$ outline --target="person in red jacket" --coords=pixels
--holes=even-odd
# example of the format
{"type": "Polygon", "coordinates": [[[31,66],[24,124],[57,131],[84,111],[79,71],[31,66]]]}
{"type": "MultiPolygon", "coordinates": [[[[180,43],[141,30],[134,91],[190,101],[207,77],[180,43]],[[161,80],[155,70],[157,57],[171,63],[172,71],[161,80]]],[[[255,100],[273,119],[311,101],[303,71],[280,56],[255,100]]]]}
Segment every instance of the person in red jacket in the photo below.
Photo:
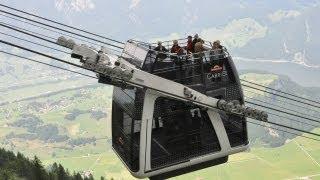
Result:
{"type": "Polygon", "coordinates": [[[173,45],[171,49],[171,53],[175,53],[179,55],[180,53],[181,55],[181,51],[183,51],[181,47],[179,45],[177,40],[174,40],[173,43],[173,45]]]}
{"type": "Polygon", "coordinates": [[[185,48],[188,54],[194,53],[194,48],[192,38],[192,36],[188,36],[187,46],[185,48]]]}
{"type": "Polygon", "coordinates": [[[173,45],[171,49],[171,53],[175,54],[177,55],[172,55],[171,57],[173,61],[177,61],[179,58],[177,57],[183,54],[183,49],[179,46],[178,41],[179,40],[174,40],[173,43],[173,45]]]}

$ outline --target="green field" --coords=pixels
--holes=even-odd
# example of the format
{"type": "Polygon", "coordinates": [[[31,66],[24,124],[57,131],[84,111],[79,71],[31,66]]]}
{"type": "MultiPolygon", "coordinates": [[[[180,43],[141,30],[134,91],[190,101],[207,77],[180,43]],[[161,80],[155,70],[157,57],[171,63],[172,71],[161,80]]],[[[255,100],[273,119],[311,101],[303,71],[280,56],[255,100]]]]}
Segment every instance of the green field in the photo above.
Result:
{"type": "MultiPolygon", "coordinates": [[[[110,140],[110,128],[107,122],[110,122],[110,115],[112,87],[108,86],[101,86],[81,88],[81,83],[77,81],[69,82],[63,83],[43,85],[36,87],[29,87],[12,91],[12,93],[7,92],[7,97],[2,98],[6,100],[13,98],[18,100],[26,97],[35,96],[34,99],[8,104],[0,107],[0,146],[12,151],[19,151],[30,157],[37,155],[47,167],[54,162],[60,163],[71,171],[92,171],[96,178],[104,177],[118,179],[134,179],[128,172],[120,161],[111,149],[110,140]],[[67,141],[61,142],[45,142],[38,139],[31,140],[27,140],[16,138],[6,140],[6,136],[11,133],[20,134],[28,133],[26,128],[20,127],[14,127],[9,125],[19,120],[24,114],[30,114],[34,115],[44,122],[42,125],[54,124],[59,130],[59,135],[65,135],[72,139],[94,137],[98,139],[95,143],[84,144],[77,146],[71,146],[67,141]],[[99,120],[92,118],[91,110],[98,110],[106,113],[105,117],[99,120]],[[75,110],[84,111],[72,120],[65,119],[66,115],[75,110]],[[46,97],[35,97],[48,91],[57,91],[58,93],[46,97]],[[62,91],[68,84],[73,85],[79,89],[62,91]]],[[[245,180],[250,179],[320,179],[320,147],[318,142],[299,137],[287,142],[285,145],[275,148],[270,148],[266,146],[258,139],[252,142],[250,151],[234,155],[229,157],[229,162],[222,165],[209,168],[171,179],[192,179],[196,180],[205,179],[241,179],[245,180]]],[[[249,73],[240,77],[268,86],[280,77],[274,75],[258,74],[249,73]]],[[[258,94],[245,94],[250,97],[254,97],[258,94]]],[[[317,130],[319,134],[320,129],[317,130]]]]}
{"type": "Polygon", "coordinates": [[[183,176],[175,178],[173,179],[250,179],[309,179],[320,179],[320,157],[318,154],[320,153],[320,147],[318,142],[301,138],[296,138],[282,147],[276,148],[264,148],[252,147],[250,151],[231,156],[228,163],[218,166],[209,168],[183,176]]]}
{"type": "MultiPolygon", "coordinates": [[[[320,179],[320,147],[316,141],[309,140],[302,138],[296,138],[282,147],[274,148],[252,147],[250,151],[234,155],[229,157],[229,162],[223,165],[213,167],[202,170],[171,179],[192,179],[196,180],[201,179],[244,179],[242,180],[251,179],[253,180],[258,179],[306,179],[320,179]]],[[[54,162],[62,163],[67,168],[75,170],[91,169],[96,177],[103,175],[107,177],[112,177],[116,179],[134,179],[126,170],[120,161],[112,151],[106,150],[98,154],[90,155],[89,156],[81,154],[84,153],[90,152],[90,149],[83,150],[80,154],[75,153],[74,153],[72,157],[48,159],[49,160],[44,160],[45,165],[54,162]]],[[[101,146],[105,146],[106,142],[102,142],[101,146]]],[[[79,153],[80,149],[75,149],[79,153]]]]}

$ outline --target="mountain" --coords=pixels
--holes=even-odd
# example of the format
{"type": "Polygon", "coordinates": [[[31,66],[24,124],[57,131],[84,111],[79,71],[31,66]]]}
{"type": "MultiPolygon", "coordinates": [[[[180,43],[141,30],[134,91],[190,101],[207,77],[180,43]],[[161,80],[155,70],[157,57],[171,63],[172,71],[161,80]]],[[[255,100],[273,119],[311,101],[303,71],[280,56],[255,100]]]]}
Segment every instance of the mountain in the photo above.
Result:
{"type": "Polygon", "coordinates": [[[317,51],[320,42],[319,33],[320,27],[318,23],[319,12],[320,6],[316,6],[300,10],[301,11],[278,11],[272,16],[278,16],[279,20],[273,20],[276,22],[273,22],[269,14],[269,19],[265,19],[261,20],[264,25],[268,27],[268,31],[265,37],[251,41],[245,46],[236,50],[235,51],[236,55],[246,55],[246,58],[251,58],[272,59],[277,60],[284,59],[293,61],[302,65],[313,67],[320,67],[319,54],[317,51]],[[284,18],[291,15],[291,18],[284,18]]]}
{"type": "MultiPolygon", "coordinates": [[[[319,127],[318,120],[320,113],[318,108],[316,108],[317,104],[313,103],[273,91],[250,83],[242,82],[245,86],[246,84],[254,88],[244,86],[243,88],[245,96],[245,100],[247,101],[247,106],[252,106],[270,113],[269,115],[268,121],[295,128],[304,130],[309,132],[319,127]],[[273,110],[276,109],[300,116],[310,118],[310,120],[295,117],[273,110]],[[270,94],[255,89],[256,88],[269,91],[274,94],[270,94]],[[302,104],[289,99],[292,99],[304,102],[311,105],[302,104]],[[263,106],[256,106],[249,103],[251,102],[263,106]],[[279,94],[287,98],[276,96],[275,94],[279,94]],[[266,107],[269,107],[273,109],[264,108],[266,107]]],[[[296,83],[291,81],[289,77],[265,73],[242,72],[241,78],[252,82],[256,82],[270,88],[299,96],[308,99],[320,102],[320,88],[309,88],[303,87],[296,83]]],[[[258,127],[252,124],[249,124],[249,136],[252,142],[262,140],[267,146],[274,147],[278,147],[284,145],[287,141],[296,137],[296,135],[285,133],[281,131],[273,130],[271,127],[287,131],[288,129],[273,125],[269,126],[271,128],[258,127]]]]}
{"type": "Polygon", "coordinates": [[[318,79],[320,75],[320,56],[318,52],[318,49],[320,45],[319,33],[320,27],[318,21],[320,6],[317,5],[295,11],[288,11],[280,10],[274,13],[273,16],[279,16],[279,20],[272,21],[266,16],[259,20],[262,26],[267,27],[268,30],[263,38],[257,38],[250,41],[244,46],[239,48],[233,48],[231,51],[240,69],[247,69],[262,70],[278,74],[283,74],[289,76],[294,81],[304,86],[320,86],[318,79]],[[293,16],[290,18],[287,16],[293,16]]]}

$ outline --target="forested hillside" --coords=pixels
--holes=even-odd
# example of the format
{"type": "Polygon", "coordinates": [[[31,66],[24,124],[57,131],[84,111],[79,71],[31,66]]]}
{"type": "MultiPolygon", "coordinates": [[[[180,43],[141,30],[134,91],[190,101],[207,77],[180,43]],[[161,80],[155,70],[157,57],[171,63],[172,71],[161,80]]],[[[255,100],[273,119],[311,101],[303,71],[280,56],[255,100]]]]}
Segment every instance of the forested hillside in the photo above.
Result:
{"type": "MultiPolygon", "coordinates": [[[[18,179],[37,180],[92,180],[94,179],[92,175],[82,175],[78,172],[70,173],[68,169],[66,169],[60,164],[54,163],[47,169],[43,166],[41,160],[35,155],[33,160],[31,160],[20,153],[15,154],[0,147],[0,180],[14,180],[18,179]]],[[[101,179],[105,179],[102,176],[101,179]]]]}

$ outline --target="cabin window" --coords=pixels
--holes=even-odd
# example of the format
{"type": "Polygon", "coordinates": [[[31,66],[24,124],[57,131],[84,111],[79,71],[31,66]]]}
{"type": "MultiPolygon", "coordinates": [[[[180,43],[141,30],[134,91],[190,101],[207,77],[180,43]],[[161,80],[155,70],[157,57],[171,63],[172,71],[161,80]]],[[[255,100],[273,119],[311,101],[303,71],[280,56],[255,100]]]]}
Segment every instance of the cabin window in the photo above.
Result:
{"type": "Polygon", "coordinates": [[[119,155],[129,168],[131,170],[135,172],[139,171],[139,150],[140,142],[141,120],[141,116],[142,108],[140,108],[139,104],[135,98],[139,93],[134,90],[123,90],[119,88],[115,87],[114,89],[112,109],[112,133],[113,147],[119,155]]]}
{"type": "Polygon", "coordinates": [[[206,112],[200,110],[200,108],[196,106],[187,104],[181,101],[161,97],[156,100],[153,121],[151,141],[151,167],[154,169],[172,165],[176,163],[181,163],[189,161],[192,158],[221,150],[219,142],[216,134],[209,118],[206,112]]]}

